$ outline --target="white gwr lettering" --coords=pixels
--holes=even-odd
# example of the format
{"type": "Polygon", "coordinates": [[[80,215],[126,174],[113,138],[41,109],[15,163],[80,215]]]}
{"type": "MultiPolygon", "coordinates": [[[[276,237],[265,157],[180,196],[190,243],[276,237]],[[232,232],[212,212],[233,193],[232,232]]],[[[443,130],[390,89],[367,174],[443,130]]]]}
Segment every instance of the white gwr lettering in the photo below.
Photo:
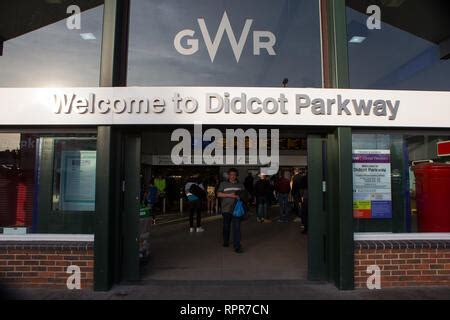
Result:
{"type": "MultiPolygon", "coordinates": [[[[222,41],[223,36],[226,33],[234,54],[237,63],[239,61],[241,56],[249,35],[253,23],[253,19],[246,19],[243,29],[237,41],[237,39],[230,22],[226,10],[224,13],[216,34],[213,40],[208,29],[204,18],[197,19],[198,24],[212,63],[214,62],[218,49],[222,41]]],[[[199,49],[199,40],[195,38],[195,31],[191,29],[183,29],[174,37],[174,47],[181,55],[194,55],[199,49]],[[186,39],[186,44],[182,45],[183,39],[186,39]]],[[[273,56],[277,54],[274,49],[276,42],[276,36],[271,31],[253,31],[253,54],[256,56],[260,55],[262,49],[266,50],[268,54],[273,56]]]]}

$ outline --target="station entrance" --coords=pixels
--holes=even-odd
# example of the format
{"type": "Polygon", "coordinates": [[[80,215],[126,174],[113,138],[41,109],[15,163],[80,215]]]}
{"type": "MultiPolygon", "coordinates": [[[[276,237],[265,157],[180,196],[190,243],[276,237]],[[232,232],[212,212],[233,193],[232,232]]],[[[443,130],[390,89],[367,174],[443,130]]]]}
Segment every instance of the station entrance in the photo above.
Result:
{"type": "MultiPolygon", "coordinates": [[[[324,226],[317,227],[319,221],[324,220],[326,192],[324,185],[326,181],[326,134],[308,135],[307,131],[289,128],[263,128],[268,135],[262,138],[257,135],[257,146],[252,145],[251,137],[245,136],[244,155],[238,151],[238,138],[234,139],[234,163],[226,162],[226,151],[224,151],[224,163],[207,164],[204,155],[213,140],[200,142],[194,139],[183,145],[191,147],[192,158],[188,159],[183,155],[185,162],[176,164],[181,139],[174,139],[174,128],[152,126],[124,130],[122,137],[122,209],[121,281],[182,280],[318,280],[313,276],[325,268],[324,226]],[[221,200],[217,195],[217,189],[221,182],[226,181],[229,168],[235,168],[238,172],[238,179],[248,190],[250,183],[254,187],[259,179],[267,179],[272,190],[268,195],[267,213],[263,223],[258,218],[258,202],[254,193],[249,199],[247,216],[241,223],[241,233],[242,253],[235,253],[233,248],[223,247],[221,200]],[[189,225],[189,209],[186,197],[186,184],[191,176],[198,176],[206,192],[209,185],[216,186],[212,207],[208,205],[209,198],[201,202],[201,233],[196,229],[192,232],[189,225]],[[290,191],[288,197],[287,222],[280,221],[281,213],[276,189],[277,181],[282,178],[289,179],[291,189],[294,175],[301,175],[306,184],[302,193],[306,199],[312,198],[306,207],[308,220],[300,218],[301,205],[290,191]],[[273,154],[272,163],[259,164],[249,163],[253,148],[259,149],[261,144],[266,144],[268,158],[273,154]],[[202,164],[195,163],[195,149],[198,142],[203,153],[202,164]],[[148,203],[150,187],[156,189],[156,201],[150,207],[148,203]],[[277,143],[271,142],[270,130],[278,130],[277,143]],[[246,161],[239,160],[239,156],[243,156],[246,161]],[[309,155],[310,150],[314,155],[314,159],[309,155]],[[307,220],[310,226],[305,230],[307,220]]],[[[225,135],[229,128],[218,128],[225,135]]],[[[248,128],[241,129],[248,134],[248,128]]],[[[231,142],[224,138],[224,144],[231,142]]],[[[234,132],[242,128],[233,128],[234,132]]],[[[247,190],[250,194],[256,191],[247,190]]]]}

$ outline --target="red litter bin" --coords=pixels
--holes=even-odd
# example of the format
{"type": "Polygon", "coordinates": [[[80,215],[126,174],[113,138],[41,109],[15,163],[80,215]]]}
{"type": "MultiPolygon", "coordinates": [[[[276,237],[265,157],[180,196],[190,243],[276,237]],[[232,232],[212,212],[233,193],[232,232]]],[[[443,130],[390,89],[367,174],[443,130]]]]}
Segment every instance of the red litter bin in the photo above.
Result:
{"type": "Polygon", "coordinates": [[[413,167],[416,180],[416,200],[418,215],[418,228],[419,232],[450,232],[450,164],[424,163],[413,167]]]}

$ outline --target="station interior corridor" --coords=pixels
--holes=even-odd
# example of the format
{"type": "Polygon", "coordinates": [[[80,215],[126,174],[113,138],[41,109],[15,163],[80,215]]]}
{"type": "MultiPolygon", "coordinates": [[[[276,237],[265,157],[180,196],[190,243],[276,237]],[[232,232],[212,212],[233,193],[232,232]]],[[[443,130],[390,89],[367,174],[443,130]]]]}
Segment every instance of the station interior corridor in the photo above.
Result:
{"type": "Polygon", "coordinates": [[[279,207],[275,204],[270,211],[270,217],[273,223],[257,223],[254,208],[251,210],[249,218],[241,223],[243,253],[237,255],[231,247],[226,248],[222,246],[222,219],[221,215],[213,216],[205,216],[201,225],[206,229],[203,233],[189,233],[188,221],[182,218],[177,221],[158,224],[152,226],[150,236],[150,259],[141,266],[141,279],[145,281],[158,280],[280,280],[306,280],[307,274],[307,236],[301,233],[301,224],[292,221],[294,217],[291,213],[290,223],[278,223],[279,207]]]}

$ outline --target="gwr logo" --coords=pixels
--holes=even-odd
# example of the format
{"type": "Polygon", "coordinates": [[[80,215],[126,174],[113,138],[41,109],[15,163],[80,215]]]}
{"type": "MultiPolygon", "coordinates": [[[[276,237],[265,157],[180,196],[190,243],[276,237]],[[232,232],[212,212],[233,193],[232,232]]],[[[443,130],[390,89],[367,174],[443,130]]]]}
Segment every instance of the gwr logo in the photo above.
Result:
{"type": "MultiPolygon", "coordinates": [[[[226,12],[224,12],[223,16],[213,41],[212,40],[204,19],[202,18],[197,19],[201,32],[211,60],[213,63],[224,34],[226,33],[230,42],[236,61],[239,62],[243,49],[247,41],[253,21],[253,19],[246,19],[244,26],[238,41],[237,40],[229,20],[226,12]]],[[[174,39],[174,47],[181,55],[194,55],[199,49],[199,40],[194,37],[195,31],[191,29],[184,29],[177,34],[174,39]],[[182,42],[184,38],[187,38],[186,44],[183,46],[182,42]]],[[[269,31],[253,31],[253,55],[257,56],[261,54],[261,49],[265,49],[269,55],[276,55],[274,48],[276,41],[275,35],[269,31]]]]}

